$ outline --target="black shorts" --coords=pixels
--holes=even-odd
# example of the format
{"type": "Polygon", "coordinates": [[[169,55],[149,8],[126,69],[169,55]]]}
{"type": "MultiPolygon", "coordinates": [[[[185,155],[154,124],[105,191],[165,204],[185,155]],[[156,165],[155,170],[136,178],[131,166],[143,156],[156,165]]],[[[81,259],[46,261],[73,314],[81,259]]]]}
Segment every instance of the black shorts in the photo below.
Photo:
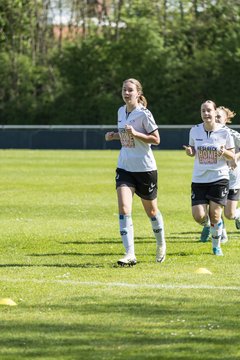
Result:
{"type": "Polygon", "coordinates": [[[240,197],[240,189],[230,189],[228,195],[227,199],[233,201],[239,201],[240,197]]]}
{"type": "Polygon", "coordinates": [[[157,196],[157,188],[158,190],[157,181],[158,177],[157,170],[145,172],[131,172],[118,168],[116,170],[116,188],[120,187],[121,186],[127,186],[135,188],[135,191],[138,196],[143,199],[148,200],[154,200],[157,196]]]}
{"type": "Polygon", "coordinates": [[[192,206],[202,204],[209,204],[209,201],[212,201],[218,204],[225,206],[227,202],[228,193],[229,189],[229,180],[225,179],[222,179],[215,182],[209,183],[192,183],[191,187],[192,191],[191,199],[192,201],[192,206]]]}

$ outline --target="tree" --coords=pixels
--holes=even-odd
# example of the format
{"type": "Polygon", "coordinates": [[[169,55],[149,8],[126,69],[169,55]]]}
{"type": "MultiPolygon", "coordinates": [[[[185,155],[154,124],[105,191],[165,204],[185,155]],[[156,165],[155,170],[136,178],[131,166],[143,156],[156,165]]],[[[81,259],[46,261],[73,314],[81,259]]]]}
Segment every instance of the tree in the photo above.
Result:
{"type": "Polygon", "coordinates": [[[122,102],[120,94],[122,81],[130,76],[138,78],[143,84],[145,94],[149,102],[149,106],[160,123],[191,123],[199,117],[199,109],[201,102],[208,98],[238,111],[238,100],[239,86],[238,82],[240,47],[239,0],[205,0],[124,0],[2,0],[0,6],[0,118],[3,123],[76,123],[80,124],[115,123],[113,119],[117,108],[122,102]]]}

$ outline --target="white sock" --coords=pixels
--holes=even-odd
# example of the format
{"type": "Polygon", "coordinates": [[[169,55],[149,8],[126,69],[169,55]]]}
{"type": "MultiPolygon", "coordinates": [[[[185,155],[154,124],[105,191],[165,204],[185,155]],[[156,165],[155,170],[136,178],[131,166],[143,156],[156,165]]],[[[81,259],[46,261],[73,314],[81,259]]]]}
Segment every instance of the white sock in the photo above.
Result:
{"type": "Polygon", "coordinates": [[[221,245],[221,238],[223,227],[223,223],[221,219],[220,222],[215,224],[211,224],[210,230],[212,238],[212,246],[213,248],[220,247],[221,245]]]}
{"type": "Polygon", "coordinates": [[[134,255],[135,257],[134,246],[134,237],[133,224],[131,215],[121,215],[120,213],[119,218],[120,233],[122,240],[123,244],[127,254],[130,255],[134,255]]]}
{"type": "Polygon", "coordinates": [[[166,249],[166,243],[165,238],[164,225],[163,218],[159,210],[157,214],[155,217],[150,217],[150,219],[152,227],[156,240],[157,244],[161,246],[166,249]]]}
{"type": "Polygon", "coordinates": [[[234,220],[235,219],[239,219],[240,217],[240,208],[237,208],[235,212],[234,220]]]}

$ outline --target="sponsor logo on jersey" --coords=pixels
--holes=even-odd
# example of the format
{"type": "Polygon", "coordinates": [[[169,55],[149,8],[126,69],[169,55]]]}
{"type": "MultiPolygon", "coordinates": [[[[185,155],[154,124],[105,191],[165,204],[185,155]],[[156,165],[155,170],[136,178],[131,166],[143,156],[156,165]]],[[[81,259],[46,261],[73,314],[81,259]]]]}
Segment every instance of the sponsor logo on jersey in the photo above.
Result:
{"type": "Polygon", "coordinates": [[[119,134],[122,147],[133,148],[135,147],[135,144],[133,136],[127,132],[124,128],[119,128],[119,134]]]}
{"type": "Polygon", "coordinates": [[[201,164],[210,164],[217,163],[218,154],[217,151],[217,147],[215,146],[198,146],[197,149],[198,157],[200,165],[201,164]]]}

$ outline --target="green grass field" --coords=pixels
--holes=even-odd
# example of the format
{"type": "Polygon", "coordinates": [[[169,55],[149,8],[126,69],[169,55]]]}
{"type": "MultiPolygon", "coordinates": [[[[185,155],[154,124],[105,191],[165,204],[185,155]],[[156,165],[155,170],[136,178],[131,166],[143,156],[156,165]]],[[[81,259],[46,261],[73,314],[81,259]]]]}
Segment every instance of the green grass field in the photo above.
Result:
{"type": "Polygon", "coordinates": [[[1,196],[0,229],[1,240],[0,263],[0,298],[10,298],[16,302],[17,306],[0,305],[0,359],[59,359],[63,360],[82,359],[164,359],[183,360],[202,359],[235,360],[240,359],[239,333],[240,297],[240,231],[236,231],[234,222],[226,221],[229,242],[223,246],[224,257],[212,256],[210,243],[203,244],[198,242],[201,229],[191,218],[190,188],[193,159],[187,157],[183,151],[155,151],[159,172],[159,207],[164,217],[167,242],[167,258],[163,264],[155,264],[155,243],[150,224],[138,198],[134,197],[133,214],[136,255],[139,263],[134,267],[122,268],[116,266],[116,261],[123,253],[118,226],[117,206],[114,177],[118,151],[52,151],[0,150],[0,192],[1,196]],[[195,273],[200,267],[209,269],[213,275],[195,273]]]}

